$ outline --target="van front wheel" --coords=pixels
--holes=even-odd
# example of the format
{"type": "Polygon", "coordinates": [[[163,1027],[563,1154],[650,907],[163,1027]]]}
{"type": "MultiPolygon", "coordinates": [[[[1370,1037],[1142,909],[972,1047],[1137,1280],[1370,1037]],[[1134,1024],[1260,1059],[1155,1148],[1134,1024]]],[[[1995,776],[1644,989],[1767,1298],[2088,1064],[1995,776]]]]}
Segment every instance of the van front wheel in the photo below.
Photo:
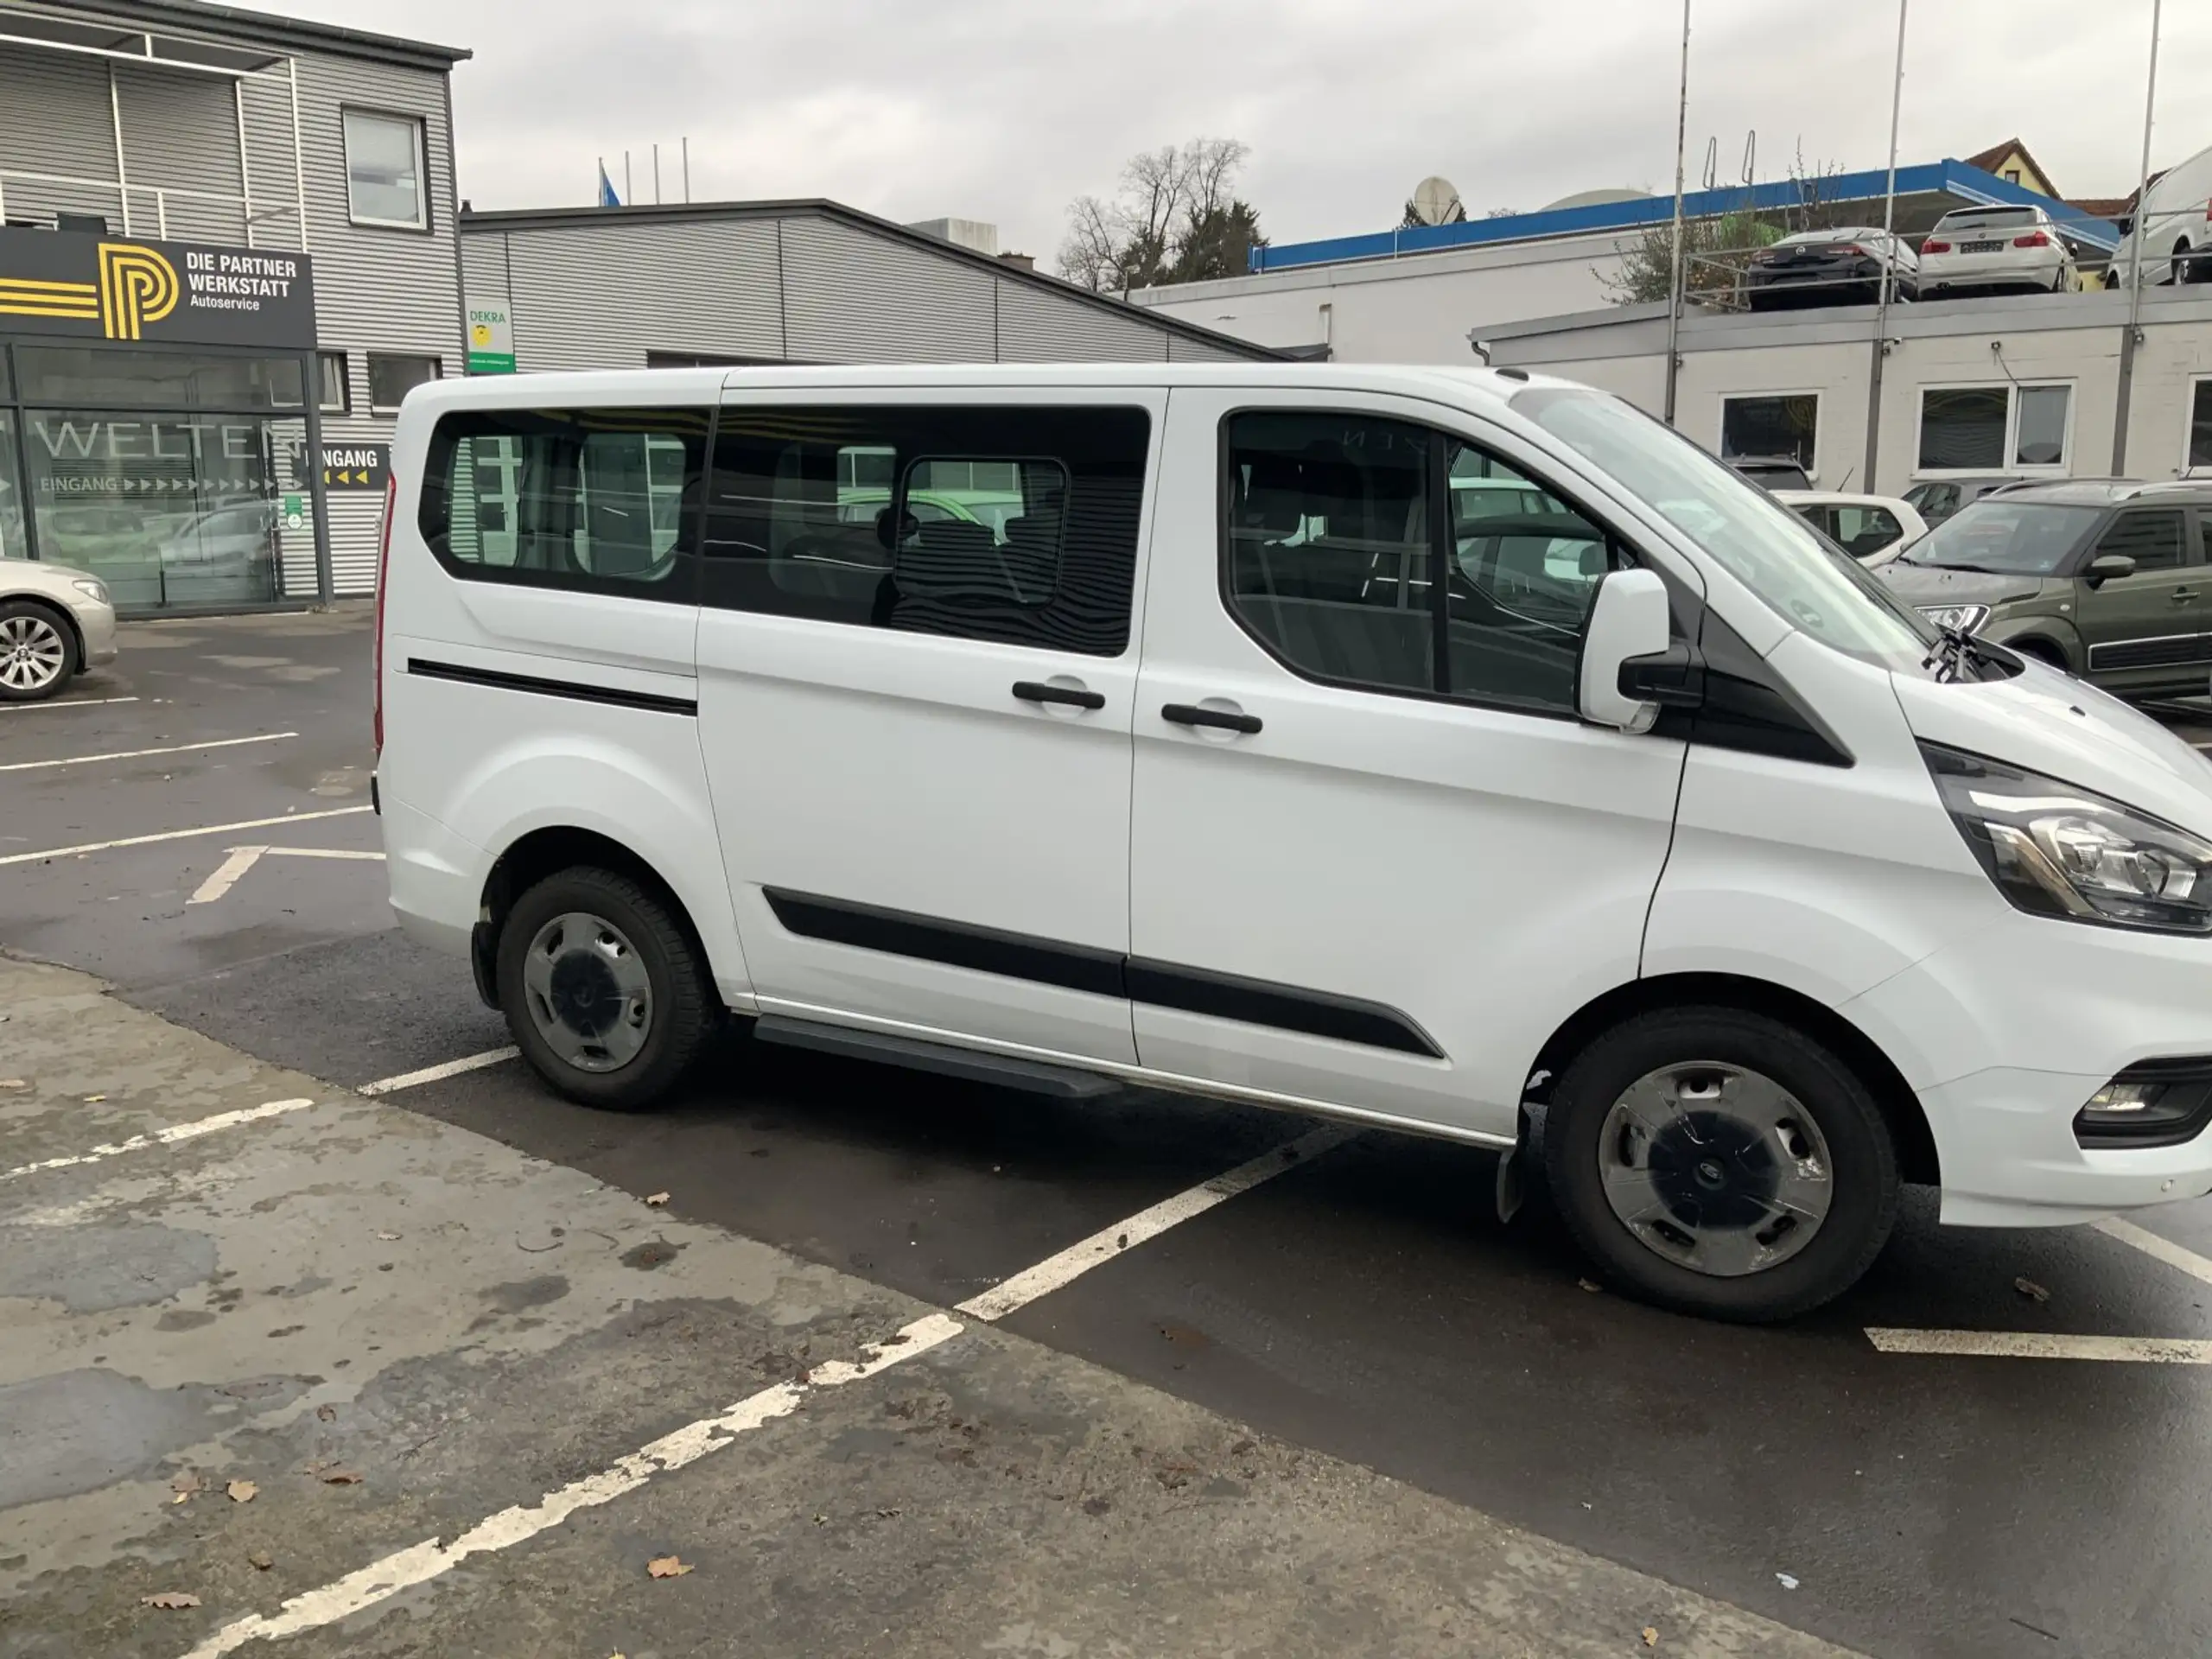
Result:
{"type": "Polygon", "coordinates": [[[1781,1021],[1747,1011],[1713,1006],[1637,1015],[1602,1035],[1564,1070],[1546,1113],[1544,1146],[1549,1186],[1577,1241],[1615,1278],[1644,1299],[1681,1312],[1749,1323],[1783,1319],[1812,1309],[1848,1289],[1874,1261],[1896,1220],[1900,1183],[1893,1141],[1878,1106],[1853,1072],[1823,1046],[1781,1021]]]}
{"type": "Polygon", "coordinates": [[[500,1005],[516,1044],[535,1070],[555,1089],[582,1103],[612,1109],[639,1109],[658,1103],[683,1079],[714,1029],[720,1001],[696,945],[661,899],[627,877],[594,868],[574,868],[544,879],[520,895],[505,917],[497,944],[496,982],[500,1005]]]}

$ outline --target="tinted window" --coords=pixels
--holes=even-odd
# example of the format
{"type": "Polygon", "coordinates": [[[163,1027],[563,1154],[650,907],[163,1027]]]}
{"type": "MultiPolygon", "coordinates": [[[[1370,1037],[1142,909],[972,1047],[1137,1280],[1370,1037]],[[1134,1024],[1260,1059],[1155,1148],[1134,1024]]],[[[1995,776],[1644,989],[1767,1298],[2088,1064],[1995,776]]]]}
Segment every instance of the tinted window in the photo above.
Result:
{"type": "Polygon", "coordinates": [[[1609,556],[1606,537],[1549,491],[1493,455],[1414,425],[1353,415],[1263,412],[1232,416],[1228,424],[1224,498],[1228,601],[1243,625],[1289,666],[1318,679],[1384,690],[1433,693],[1551,713],[1573,713],[1580,638],[1609,556]]]}
{"type": "Polygon", "coordinates": [[[1833,539],[1855,557],[1864,558],[1875,554],[1903,537],[1904,530],[1896,516],[1885,507],[1842,504],[1830,509],[1834,522],[1826,527],[1833,539]]]}
{"type": "Polygon", "coordinates": [[[1723,400],[1722,411],[1721,452],[1723,458],[1790,456],[1808,474],[1815,462],[1818,398],[1808,393],[1768,397],[1731,397],[1723,400]]]}
{"type": "Polygon", "coordinates": [[[690,577],[708,413],[693,410],[462,410],[442,417],[432,436],[421,511],[422,533],[441,562],[455,575],[692,602],[696,588],[690,577]]]}
{"type": "Polygon", "coordinates": [[[707,494],[705,602],[716,607],[1111,656],[1126,647],[1150,420],[1138,409],[959,407],[723,409],[707,494]]]}
{"type": "Polygon", "coordinates": [[[2212,468],[2212,380],[2199,380],[2193,386],[2186,463],[2188,469],[2212,468]]]}
{"type": "Polygon", "coordinates": [[[2123,555],[2134,558],[2138,571],[2174,568],[2183,563],[2183,519],[2178,511],[2139,511],[2123,513],[2098,541],[2096,555],[2123,555]]]}
{"type": "Polygon", "coordinates": [[[397,410],[407,391],[417,385],[440,378],[442,366],[437,357],[370,353],[366,357],[372,407],[379,410],[397,410]]]}

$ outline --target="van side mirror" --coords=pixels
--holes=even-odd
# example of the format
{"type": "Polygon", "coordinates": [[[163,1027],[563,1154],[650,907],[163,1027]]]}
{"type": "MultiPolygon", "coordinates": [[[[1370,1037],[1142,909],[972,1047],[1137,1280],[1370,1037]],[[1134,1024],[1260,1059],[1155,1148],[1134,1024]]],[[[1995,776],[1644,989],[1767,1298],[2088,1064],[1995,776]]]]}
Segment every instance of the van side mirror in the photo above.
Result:
{"type": "Polygon", "coordinates": [[[1669,609],[1665,583],[1656,572],[1643,569],[1610,571],[1600,580],[1587,623],[1582,653],[1578,707],[1584,718],[1630,733],[1648,732],[1656,721],[1662,705],[1655,697],[1632,696],[1624,690],[1623,670],[1634,659],[1663,656],[1671,645],[1669,609]]]}
{"type": "Polygon", "coordinates": [[[2106,581],[2132,576],[2136,568],[2136,562],[2131,556],[2114,554],[2101,554],[2091,560],[2082,573],[2086,582],[2094,591],[2106,581]]]}

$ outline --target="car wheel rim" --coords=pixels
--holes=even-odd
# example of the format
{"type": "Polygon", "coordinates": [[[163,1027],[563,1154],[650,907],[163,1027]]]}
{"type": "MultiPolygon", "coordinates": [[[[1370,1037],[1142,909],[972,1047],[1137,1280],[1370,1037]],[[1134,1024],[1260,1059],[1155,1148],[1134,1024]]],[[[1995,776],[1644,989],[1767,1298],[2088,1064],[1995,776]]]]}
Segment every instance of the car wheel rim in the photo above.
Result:
{"type": "Polygon", "coordinates": [[[39,616],[0,617],[0,685],[16,692],[45,690],[60,679],[67,659],[67,646],[54,624],[39,616]]]}
{"type": "Polygon", "coordinates": [[[535,1029],[557,1056],[576,1070],[594,1073],[611,1072],[631,1062],[643,1048],[652,1027],[653,1001],[649,974],[635,947],[623,931],[604,918],[587,912],[568,912],[553,918],[537,931],[524,957],[522,977],[525,1002],[535,1029]]]}
{"type": "Polygon", "coordinates": [[[1771,1078],[1744,1067],[1717,1061],[1690,1061],[1663,1067],[1643,1076],[1621,1094],[1605,1118],[1598,1148],[1599,1172],[1608,1204],[1619,1222],[1647,1249],[1677,1265],[1715,1278],[1741,1277],[1770,1269],[1802,1252],[1818,1235],[1832,1206],[1833,1163],[1819,1127],[1798,1100],[1771,1078]]]}

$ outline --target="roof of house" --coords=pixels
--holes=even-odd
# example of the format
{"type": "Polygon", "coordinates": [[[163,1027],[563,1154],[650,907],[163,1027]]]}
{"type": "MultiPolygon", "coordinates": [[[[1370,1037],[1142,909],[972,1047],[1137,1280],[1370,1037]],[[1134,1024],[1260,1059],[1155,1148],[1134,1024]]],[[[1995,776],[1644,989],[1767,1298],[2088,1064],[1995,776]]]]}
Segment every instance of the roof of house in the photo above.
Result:
{"type": "Polygon", "coordinates": [[[534,231],[626,224],[675,223],[819,216],[950,259],[1160,330],[1259,360],[1276,359],[1286,353],[1175,318],[995,256],[972,250],[827,199],[813,198],[769,200],[495,210],[477,210],[464,205],[459,226],[462,235],[512,231],[534,231]]]}
{"type": "Polygon", "coordinates": [[[1989,149],[1964,158],[1966,164],[1994,173],[2008,156],[2018,154],[2044,182],[2050,186],[2053,196],[2058,194],[2056,182],[2020,139],[2015,137],[1989,149]]]}
{"type": "Polygon", "coordinates": [[[313,22],[202,0],[66,0],[60,16],[112,23],[132,34],[160,34],[166,30],[241,38],[258,45],[309,51],[448,72],[454,63],[472,58],[473,51],[337,25],[313,22]]]}

